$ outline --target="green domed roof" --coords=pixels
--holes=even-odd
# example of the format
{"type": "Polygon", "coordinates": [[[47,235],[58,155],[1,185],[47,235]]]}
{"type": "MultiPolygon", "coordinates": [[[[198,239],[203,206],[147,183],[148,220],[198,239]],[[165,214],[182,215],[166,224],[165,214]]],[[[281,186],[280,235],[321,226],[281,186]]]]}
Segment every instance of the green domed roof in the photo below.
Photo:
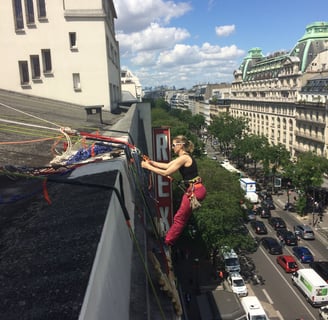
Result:
{"type": "Polygon", "coordinates": [[[293,49],[289,52],[278,51],[266,57],[262,54],[262,50],[259,48],[253,48],[249,50],[247,55],[243,60],[238,70],[242,73],[242,80],[252,80],[273,78],[277,76],[285,61],[289,60],[293,63],[298,63],[301,72],[305,72],[307,68],[318,55],[323,52],[328,50],[328,22],[315,22],[306,26],[306,31],[302,38],[297,43],[293,49]]]}
{"type": "Polygon", "coordinates": [[[292,56],[296,56],[300,59],[301,63],[300,68],[303,73],[308,66],[319,53],[328,50],[328,22],[316,22],[311,24],[306,27],[306,31],[302,38],[298,41],[295,47],[291,50],[290,55],[292,56]]]}

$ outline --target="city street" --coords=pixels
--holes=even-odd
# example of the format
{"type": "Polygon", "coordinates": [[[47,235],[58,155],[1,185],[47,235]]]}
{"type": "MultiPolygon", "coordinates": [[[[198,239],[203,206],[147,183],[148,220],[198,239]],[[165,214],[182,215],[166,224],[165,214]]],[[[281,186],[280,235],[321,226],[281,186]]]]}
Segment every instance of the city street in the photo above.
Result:
{"type": "MultiPolygon", "coordinates": [[[[254,284],[251,280],[247,284],[249,295],[257,295],[271,320],[288,320],[300,317],[305,320],[313,320],[318,319],[318,310],[310,306],[298,289],[293,286],[291,281],[290,274],[286,274],[276,263],[276,256],[269,255],[260,245],[258,249],[255,253],[249,255],[250,259],[255,263],[257,275],[264,279],[263,284],[254,284]],[[289,308],[292,304],[293,308],[289,308]]],[[[182,243],[176,252],[176,272],[180,281],[179,285],[181,293],[184,298],[183,303],[187,311],[183,319],[197,320],[201,318],[197,303],[197,297],[201,293],[217,289],[230,289],[226,282],[221,283],[213,267],[209,258],[205,256],[201,248],[195,247],[196,243],[191,242],[182,243]]],[[[326,260],[328,245],[328,213],[324,210],[322,222],[321,223],[316,215],[308,214],[302,218],[296,213],[283,210],[286,202],[291,199],[298,196],[292,190],[288,196],[286,189],[278,194],[272,196],[277,209],[272,210],[272,215],[282,217],[286,222],[288,229],[292,230],[293,226],[299,224],[307,224],[311,226],[315,223],[313,228],[315,232],[316,240],[312,241],[301,240],[300,245],[309,247],[315,256],[315,260],[326,260]]],[[[267,223],[266,219],[262,219],[258,217],[257,219],[264,221],[269,231],[269,236],[276,237],[276,232],[267,223]]],[[[291,247],[284,247],[284,254],[292,255],[291,247]]],[[[250,228],[250,232],[254,237],[259,237],[250,228]]],[[[299,263],[301,268],[309,266],[299,263]]],[[[212,156],[209,151],[208,157],[212,156]]]]}

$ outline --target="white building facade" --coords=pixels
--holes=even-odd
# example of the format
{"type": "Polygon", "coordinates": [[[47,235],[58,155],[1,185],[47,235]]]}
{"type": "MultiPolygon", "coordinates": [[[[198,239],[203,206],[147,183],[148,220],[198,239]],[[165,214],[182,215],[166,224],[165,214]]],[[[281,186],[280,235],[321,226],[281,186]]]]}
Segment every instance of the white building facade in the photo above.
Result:
{"type": "Polygon", "coordinates": [[[266,136],[272,144],[283,144],[293,157],[300,152],[311,151],[320,156],[328,157],[327,148],[328,143],[327,126],[327,96],[328,88],[325,83],[328,73],[328,22],[316,22],[306,26],[306,32],[290,52],[277,52],[269,56],[264,57],[260,48],[251,49],[238,70],[235,71],[231,91],[231,102],[230,111],[231,115],[248,119],[251,132],[258,135],[266,136]]]}
{"type": "Polygon", "coordinates": [[[142,102],[142,99],[144,95],[141,83],[140,84],[139,78],[134,75],[130,70],[126,69],[122,70],[121,71],[121,87],[122,91],[128,91],[134,97],[135,97],[138,102],[142,102]]]}
{"type": "Polygon", "coordinates": [[[121,98],[119,45],[115,38],[114,20],[117,16],[112,0],[14,0],[12,1],[2,1],[0,15],[0,65],[3,75],[0,79],[0,88],[11,91],[63,101],[84,106],[102,105],[105,110],[112,111],[116,109],[121,98]]]}

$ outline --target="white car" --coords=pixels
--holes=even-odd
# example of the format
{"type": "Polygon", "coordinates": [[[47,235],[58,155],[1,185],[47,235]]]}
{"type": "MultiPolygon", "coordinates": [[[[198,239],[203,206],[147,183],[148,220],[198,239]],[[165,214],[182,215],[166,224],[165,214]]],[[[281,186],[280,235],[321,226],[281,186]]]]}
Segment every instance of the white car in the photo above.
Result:
{"type": "Polygon", "coordinates": [[[320,306],[319,313],[319,318],[323,320],[328,320],[328,306],[322,306],[321,308],[320,306]]]}
{"type": "Polygon", "coordinates": [[[248,291],[244,280],[240,274],[238,273],[230,273],[227,279],[232,291],[241,297],[244,297],[248,295],[248,291]]]}

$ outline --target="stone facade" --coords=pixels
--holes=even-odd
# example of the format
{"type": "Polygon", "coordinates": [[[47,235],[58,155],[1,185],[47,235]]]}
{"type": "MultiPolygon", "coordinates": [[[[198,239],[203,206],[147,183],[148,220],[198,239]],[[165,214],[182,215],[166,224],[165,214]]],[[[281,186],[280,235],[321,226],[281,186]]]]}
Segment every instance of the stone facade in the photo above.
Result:
{"type": "Polygon", "coordinates": [[[115,34],[114,18],[116,20],[116,12],[112,0],[96,0],[92,1],[78,0],[49,1],[43,0],[38,1],[33,0],[15,0],[3,2],[0,14],[0,38],[1,54],[0,65],[3,76],[0,80],[0,88],[5,90],[82,105],[101,105],[105,110],[112,111],[117,108],[121,97],[119,47],[115,34]]]}

